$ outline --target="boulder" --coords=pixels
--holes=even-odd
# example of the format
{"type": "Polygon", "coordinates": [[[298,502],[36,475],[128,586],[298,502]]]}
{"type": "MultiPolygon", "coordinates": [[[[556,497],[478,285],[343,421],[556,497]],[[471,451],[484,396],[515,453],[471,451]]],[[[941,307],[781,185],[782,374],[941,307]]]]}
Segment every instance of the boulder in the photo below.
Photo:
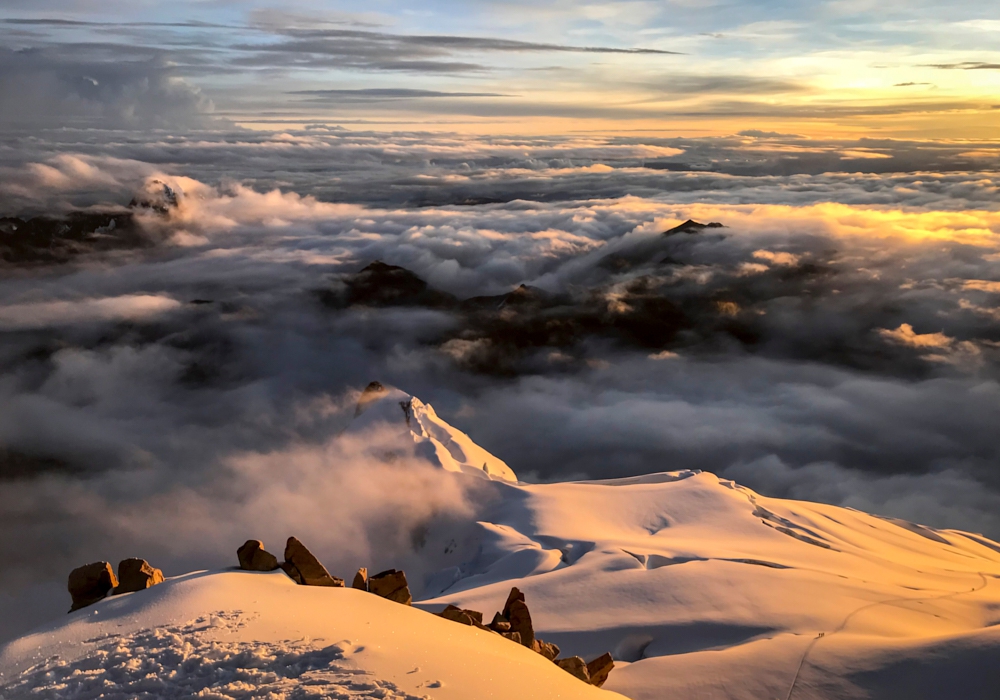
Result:
{"type": "Polygon", "coordinates": [[[257,540],[247,540],[237,551],[241,570],[254,571],[262,571],[264,572],[273,571],[279,568],[279,564],[277,558],[272,554],[264,550],[262,541],[257,540]]]}
{"type": "Polygon", "coordinates": [[[453,605],[448,605],[445,609],[437,614],[442,617],[462,624],[484,628],[482,623],[483,617],[481,612],[473,610],[462,609],[453,605]]]}
{"type": "Polygon", "coordinates": [[[572,675],[589,684],[590,679],[587,665],[582,658],[576,656],[557,660],[556,659],[555,664],[572,675]]]}
{"type": "Polygon", "coordinates": [[[71,612],[92,604],[104,598],[119,583],[109,562],[96,562],[73,569],[68,578],[68,590],[72,598],[71,612]]]}
{"type": "Polygon", "coordinates": [[[352,588],[365,591],[368,591],[368,575],[367,568],[361,567],[356,574],[352,583],[352,588]]]}
{"type": "Polygon", "coordinates": [[[344,581],[331,575],[313,554],[295,537],[289,537],[284,552],[285,561],[281,566],[291,578],[301,585],[332,587],[344,587],[344,581]]]}
{"type": "Polygon", "coordinates": [[[553,661],[559,656],[560,648],[556,645],[536,638],[532,647],[532,650],[548,659],[548,660],[553,661]]]}
{"type": "Polygon", "coordinates": [[[587,668],[589,677],[589,681],[593,686],[601,687],[607,679],[609,674],[614,667],[614,663],[610,653],[606,653],[588,663],[587,668]]]}
{"type": "Polygon", "coordinates": [[[369,578],[368,584],[370,592],[395,602],[411,606],[412,599],[404,572],[391,569],[379,573],[369,578]]]}
{"type": "Polygon", "coordinates": [[[503,632],[499,634],[505,638],[510,640],[520,645],[522,642],[521,636],[519,632],[503,632]]]}
{"type": "Polygon", "coordinates": [[[489,626],[490,629],[496,632],[510,632],[510,621],[504,618],[500,612],[497,612],[489,626]]]}
{"type": "Polygon", "coordinates": [[[114,595],[140,591],[163,582],[164,578],[161,570],[153,567],[143,559],[137,558],[130,558],[120,561],[118,568],[118,576],[119,582],[113,592],[114,595]]]}

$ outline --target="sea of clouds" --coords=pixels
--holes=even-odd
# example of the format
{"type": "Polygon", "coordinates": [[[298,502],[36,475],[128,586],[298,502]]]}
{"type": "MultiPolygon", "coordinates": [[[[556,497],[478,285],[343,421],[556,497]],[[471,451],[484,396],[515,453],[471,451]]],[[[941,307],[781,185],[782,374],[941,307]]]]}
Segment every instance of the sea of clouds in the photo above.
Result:
{"type": "Polygon", "coordinates": [[[417,395],[529,481],[600,478],[691,468],[709,470],[771,495],[822,501],[1000,537],[1000,476],[995,428],[1000,418],[1000,202],[986,144],[930,147],[916,143],[822,142],[757,132],[725,139],[519,138],[351,131],[325,127],[280,133],[239,130],[143,133],[68,129],[38,138],[6,138],[0,153],[0,216],[32,216],[114,208],[176,192],[177,207],[132,209],[150,245],[132,250],[82,251],[65,265],[4,265],[0,277],[0,613],[3,639],[57,613],[67,571],[87,561],[144,555],[169,574],[231,564],[243,539],[261,536],[274,550],[291,533],[315,547],[333,567],[415,564],[413,534],[431,518],[466,517],[479,496],[451,477],[372,459],[363,444],[335,439],[352,416],[358,391],[374,379],[417,395]],[[337,290],[375,259],[406,268],[456,300],[508,293],[523,283],[564,300],[556,320],[569,330],[548,340],[509,344],[504,332],[556,322],[542,312],[486,319],[436,305],[324,305],[323,291],[337,290]],[[722,228],[663,236],[685,219],[724,224],[722,228]]]}

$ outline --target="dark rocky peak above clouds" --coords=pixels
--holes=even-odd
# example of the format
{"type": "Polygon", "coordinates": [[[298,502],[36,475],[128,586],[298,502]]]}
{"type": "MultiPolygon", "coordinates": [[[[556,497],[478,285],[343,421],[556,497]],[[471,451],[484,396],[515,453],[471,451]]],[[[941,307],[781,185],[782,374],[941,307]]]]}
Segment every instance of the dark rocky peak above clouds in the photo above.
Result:
{"type": "Polygon", "coordinates": [[[703,224],[693,220],[689,219],[681,224],[663,232],[664,237],[683,233],[686,234],[696,234],[708,229],[724,228],[724,225],[718,222],[711,222],[707,224],[703,224]]]}
{"type": "Polygon", "coordinates": [[[499,295],[473,297],[462,301],[461,306],[464,311],[486,311],[506,309],[510,310],[537,309],[563,304],[569,301],[565,295],[557,295],[537,287],[522,284],[513,290],[507,293],[499,295]]]}
{"type": "Polygon", "coordinates": [[[27,219],[12,217],[0,217],[0,257],[4,262],[12,264],[49,264],[66,262],[78,254],[89,252],[116,250],[142,247],[150,243],[136,222],[133,213],[128,211],[113,210],[102,212],[73,212],[63,217],[40,216],[27,219]]]}
{"type": "Polygon", "coordinates": [[[159,180],[152,180],[147,185],[144,192],[133,197],[129,204],[129,208],[149,209],[166,215],[172,209],[177,209],[180,193],[169,185],[159,180]]]}
{"type": "Polygon", "coordinates": [[[432,308],[449,308],[457,305],[457,299],[453,295],[431,288],[425,281],[409,270],[376,260],[353,275],[349,275],[339,280],[339,287],[321,291],[320,296],[324,304],[336,308],[359,306],[387,307],[392,306],[422,306],[432,308]]]}

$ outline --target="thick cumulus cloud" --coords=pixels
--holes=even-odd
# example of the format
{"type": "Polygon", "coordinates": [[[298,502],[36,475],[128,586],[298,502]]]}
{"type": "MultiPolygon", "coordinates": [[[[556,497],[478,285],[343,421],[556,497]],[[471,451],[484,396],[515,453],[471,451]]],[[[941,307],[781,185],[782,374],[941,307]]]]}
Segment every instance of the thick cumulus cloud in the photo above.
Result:
{"type": "Polygon", "coordinates": [[[391,439],[335,440],[350,418],[356,390],[375,378],[416,394],[528,479],[601,478],[680,468],[706,468],[773,495],[815,499],[1000,537],[996,440],[1000,301],[1000,223],[993,172],[957,167],[971,145],[821,143],[761,133],[704,142],[603,138],[492,139],[311,129],[280,134],[233,132],[137,139],[125,132],[68,131],[0,149],[0,217],[0,244],[31,249],[31,216],[56,215],[44,244],[68,237],[58,221],[98,222],[66,243],[57,259],[4,264],[0,290],[0,550],[0,606],[10,635],[62,605],[61,580],[71,567],[91,559],[147,556],[169,573],[229,563],[242,539],[261,536],[272,548],[296,533],[343,574],[360,564],[417,567],[420,528],[469,516],[481,495],[445,475],[373,458],[366,446],[391,439]],[[793,143],[797,153],[859,157],[858,149],[877,148],[925,163],[950,161],[949,172],[780,171],[793,143]],[[142,233],[142,245],[109,248],[101,242],[115,235],[106,216],[125,217],[142,233]],[[759,159],[759,172],[727,172],[725,164],[741,149],[759,159]],[[688,218],[722,227],[680,226],[688,218]]]}
{"type": "Polygon", "coordinates": [[[156,52],[117,45],[88,44],[81,46],[47,46],[0,50],[0,127],[4,130],[32,130],[41,128],[166,128],[189,127],[209,124],[213,105],[198,89],[181,77],[164,56],[156,52]]]}

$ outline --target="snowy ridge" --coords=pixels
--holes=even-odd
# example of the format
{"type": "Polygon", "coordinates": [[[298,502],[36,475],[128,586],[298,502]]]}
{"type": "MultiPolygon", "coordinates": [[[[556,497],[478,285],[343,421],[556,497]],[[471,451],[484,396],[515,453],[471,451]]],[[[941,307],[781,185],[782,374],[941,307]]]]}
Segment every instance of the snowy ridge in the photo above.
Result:
{"type": "Polygon", "coordinates": [[[505,700],[564,698],[621,698],[582,683],[539,655],[506,639],[350,588],[331,589],[295,585],[283,572],[263,573],[232,571],[193,574],[173,579],[146,591],[109,598],[11,643],[0,651],[0,694],[5,700],[28,697],[130,700],[137,698],[302,698],[412,700],[439,698],[446,700],[489,697],[505,700]]]}
{"type": "Polygon", "coordinates": [[[284,574],[219,573],[184,576],[144,592],[104,600],[0,649],[0,696],[62,697],[106,681],[163,697],[187,696],[211,687],[212,697],[295,697],[304,686],[330,698],[574,698],[626,696],[638,700],[702,698],[734,700],[878,699],[993,700],[1000,695],[1000,679],[993,670],[1000,648],[1000,545],[980,535],[924,526],[827,505],[766,497],[709,473],[688,470],[613,480],[532,485],[517,483],[505,465],[436,416],[431,407],[396,389],[363,398],[350,432],[392,424],[411,438],[436,466],[479,477],[475,512],[464,521],[431,524],[416,548],[432,573],[411,583],[418,606],[435,613],[448,603],[490,614],[501,608],[512,585],[524,591],[538,636],[561,647],[563,656],[591,658],[611,649],[616,665],[602,691],[582,684],[535,653],[499,637],[356,591],[295,586],[284,574]],[[183,668],[200,669],[204,679],[183,674],[164,684],[172,659],[184,659],[183,668]]]}
{"type": "Polygon", "coordinates": [[[513,579],[532,601],[538,632],[570,653],[587,657],[612,648],[618,666],[605,687],[634,698],[893,698],[951,698],[955,687],[967,686],[963,698],[997,698],[1000,680],[972,659],[1000,653],[1000,546],[978,535],[933,529],[827,505],[767,498],[712,474],[687,471],[603,482],[502,486],[503,497],[470,528],[456,553],[461,561],[433,581],[441,592],[426,601],[487,609],[513,579]],[[913,694],[895,695],[899,669],[911,663],[919,668],[905,673],[913,694]]]}
{"type": "Polygon", "coordinates": [[[436,466],[452,472],[460,472],[505,481],[516,482],[517,478],[512,469],[503,461],[473,442],[468,435],[450,425],[438,416],[432,406],[396,388],[386,388],[373,382],[359,400],[355,420],[346,428],[348,433],[362,434],[379,425],[398,426],[400,432],[408,431],[417,445],[419,453],[436,466]]]}

